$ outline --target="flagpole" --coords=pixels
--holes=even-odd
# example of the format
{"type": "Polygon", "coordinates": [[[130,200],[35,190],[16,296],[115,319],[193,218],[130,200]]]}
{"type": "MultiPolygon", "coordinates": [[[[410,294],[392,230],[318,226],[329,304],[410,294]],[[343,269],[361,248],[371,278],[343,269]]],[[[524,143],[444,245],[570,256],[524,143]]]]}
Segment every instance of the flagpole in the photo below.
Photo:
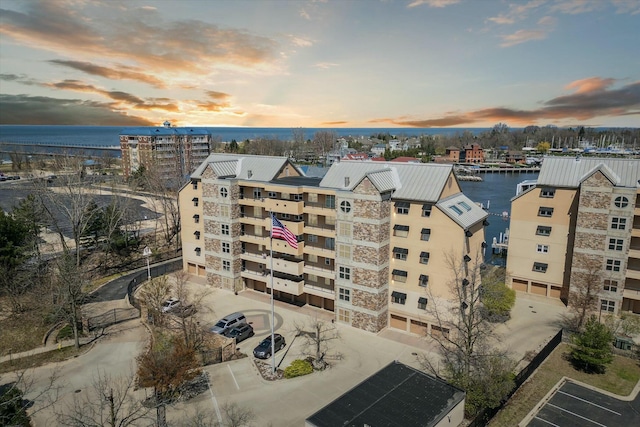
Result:
{"type": "Polygon", "coordinates": [[[275,360],[275,351],[274,328],[274,290],[273,267],[273,247],[272,243],[273,237],[273,213],[271,210],[270,213],[271,226],[270,235],[270,260],[271,280],[270,278],[271,286],[271,344],[272,366],[272,371],[274,375],[276,371],[275,360]]]}

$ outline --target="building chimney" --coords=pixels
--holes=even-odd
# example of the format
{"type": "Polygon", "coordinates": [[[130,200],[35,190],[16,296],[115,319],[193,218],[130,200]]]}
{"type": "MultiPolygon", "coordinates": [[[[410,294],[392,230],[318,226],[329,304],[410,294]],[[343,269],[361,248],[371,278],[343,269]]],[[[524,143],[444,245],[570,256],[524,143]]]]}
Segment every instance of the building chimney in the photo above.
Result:
{"type": "Polygon", "coordinates": [[[348,176],[344,178],[344,183],[345,187],[348,187],[350,183],[350,176],[349,178],[348,176]]]}
{"type": "Polygon", "coordinates": [[[248,178],[250,179],[252,176],[252,170],[248,170],[248,178]]]}

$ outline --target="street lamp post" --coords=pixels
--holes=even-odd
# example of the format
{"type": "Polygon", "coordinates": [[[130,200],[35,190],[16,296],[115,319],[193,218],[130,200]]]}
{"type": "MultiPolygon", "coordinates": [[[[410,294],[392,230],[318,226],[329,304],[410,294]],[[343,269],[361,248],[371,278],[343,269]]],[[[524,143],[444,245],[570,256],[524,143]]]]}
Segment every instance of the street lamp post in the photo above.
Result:
{"type": "Polygon", "coordinates": [[[151,249],[147,246],[146,246],[143,251],[143,256],[147,257],[146,258],[147,266],[148,277],[148,281],[152,280],[151,279],[150,267],[149,258],[150,257],[152,253],[151,249]]]}

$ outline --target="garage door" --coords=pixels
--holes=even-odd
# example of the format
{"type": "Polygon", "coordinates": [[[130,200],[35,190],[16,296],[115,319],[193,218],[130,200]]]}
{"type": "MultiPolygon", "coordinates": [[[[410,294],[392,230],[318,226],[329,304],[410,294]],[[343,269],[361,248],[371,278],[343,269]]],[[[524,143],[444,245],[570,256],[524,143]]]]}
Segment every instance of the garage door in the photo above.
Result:
{"type": "Polygon", "coordinates": [[[197,272],[197,268],[196,265],[192,263],[188,263],[188,273],[190,274],[194,274],[194,276],[197,272]]]}
{"type": "Polygon", "coordinates": [[[557,298],[559,299],[561,296],[561,292],[562,288],[558,287],[551,286],[550,291],[550,297],[557,298]]]}
{"type": "Polygon", "coordinates": [[[520,280],[516,279],[513,279],[512,283],[512,287],[515,291],[526,292],[527,292],[527,287],[528,283],[525,281],[520,280]]]}
{"type": "Polygon", "coordinates": [[[535,294],[540,295],[546,296],[547,288],[547,286],[543,284],[536,283],[532,283],[531,286],[531,293],[535,294]]]}
{"type": "Polygon", "coordinates": [[[406,331],[406,321],[407,319],[405,317],[399,316],[393,314],[391,315],[390,326],[393,328],[401,329],[406,331]]]}
{"type": "Polygon", "coordinates": [[[410,327],[410,332],[421,335],[422,336],[426,336],[427,334],[428,328],[428,324],[426,323],[415,320],[411,320],[410,327]]]}
{"type": "Polygon", "coordinates": [[[198,276],[206,276],[206,268],[203,266],[198,266],[198,276]]]}

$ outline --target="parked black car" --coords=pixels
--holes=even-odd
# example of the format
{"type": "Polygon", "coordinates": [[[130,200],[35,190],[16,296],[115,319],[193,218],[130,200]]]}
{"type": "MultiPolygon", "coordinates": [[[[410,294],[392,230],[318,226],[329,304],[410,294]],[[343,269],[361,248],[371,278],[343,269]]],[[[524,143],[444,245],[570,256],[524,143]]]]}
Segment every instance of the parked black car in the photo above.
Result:
{"type": "MultiPolygon", "coordinates": [[[[256,358],[265,359],[270,358],[272,354],[271,336],[270,335],[262,341],[253,351],[253,353],[256,358]]],[[[284,337],[279,334],[274,334],[275,348],[275,353],[285,347],[286,343],[284,337]]]]}
{"type": "Polygon", "coordinates": [[[228,331],[225,335],[230,338],[235,338],[237,344],[238,343],[254,335],[254,332],[252,326],[248,324],[242,324],[244,325],[237,326],[228,331]]]}

